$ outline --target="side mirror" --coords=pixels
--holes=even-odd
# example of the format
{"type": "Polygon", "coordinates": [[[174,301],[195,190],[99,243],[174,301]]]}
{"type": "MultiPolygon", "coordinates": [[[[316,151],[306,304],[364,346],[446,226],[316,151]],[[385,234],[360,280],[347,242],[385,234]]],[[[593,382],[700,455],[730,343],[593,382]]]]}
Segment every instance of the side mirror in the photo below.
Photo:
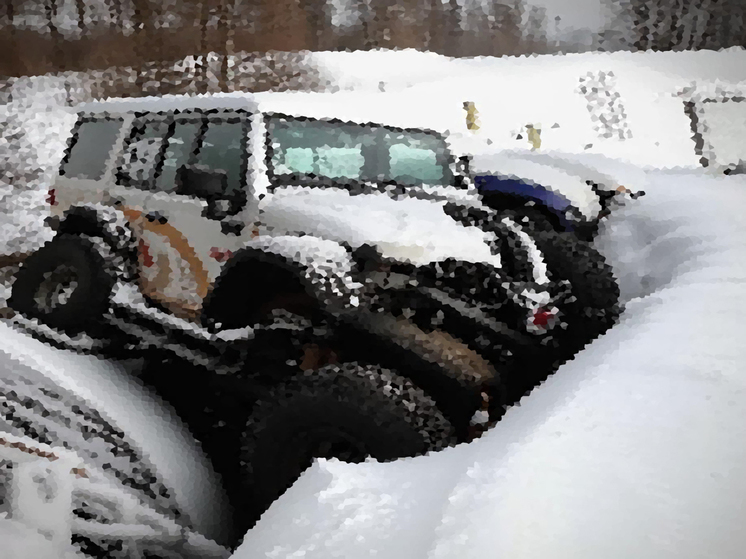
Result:
{"type": "Polygon", "coordinates": [[[176,194],[195,197],[209,202],[223,195],[227,189],[227,173],[219,170],[212,170],[201,166],[193,165],[189,166],[185,165],[178,169],[176,177],[176,194]]]}
{"type": "Polygon", "coordinates": [[[468,188],[471,183],[471,161],[472,157],[469,155],[458,156],[456,164],[456,186],[463,188],[468,188]]]}
{"type": "Polygon", "coordinates": [[[459,156],[456,165],[456,169],[459,174],[465,176],[470,176],[471,168],[470,170],[472,156],[468,155],[459,156]]]}

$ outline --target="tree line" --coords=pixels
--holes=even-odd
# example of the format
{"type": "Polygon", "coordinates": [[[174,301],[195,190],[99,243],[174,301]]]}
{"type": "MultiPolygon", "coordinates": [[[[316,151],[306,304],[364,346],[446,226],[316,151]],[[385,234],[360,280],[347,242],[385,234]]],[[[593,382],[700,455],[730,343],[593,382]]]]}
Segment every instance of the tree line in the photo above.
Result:
{"type": "Polygon", "coordinates": [[[711,49],[716,50],[737,46],[746,46],[746,2],[742,0],[631,0],[632,16],[634,26],[637,31],[635,45],[638,49],[667,51],[673,50],[711,49]]]}
{"type": "Polygon", "coordinates": [[[148,62],[178,60],[188,55],[214,53],[393,48],[416,48],[453,56],[508,55],[547,50],[541,42],[535,11],[527,15],[520,0],[504,0],[467,4],[462,0],[82,0],[0,0],[0,49],[7,55],[0,58],[0,75],[13,76],[42,74],[49,71],[78,70],[116,66],[138,66],[148,62]]]}
{"type": "MultiPolygon", "coordinates": [[[[386,48],[415,48],[452,56],[494,56],[545,53],[572,50],[572,46],[548,42],[546,10],[525,4],[523,0],[0,0],[0,76],[40,75],[45,73],[174,63],[188,55],[218,54],[222,61],[217,73],[224,77],[233,53],[289,52],[307,50],[348,50],[386,48]]],[[[668,50],[705,48],[716,49],[745,44],[744,27],[746,4],[744,0],[632,0],[615,6],[623,6],[625,23],[632,38],[620,47],[668,50]]],[[[597,41],[588,48],[603,48],[603,32],[597,41]]]]}

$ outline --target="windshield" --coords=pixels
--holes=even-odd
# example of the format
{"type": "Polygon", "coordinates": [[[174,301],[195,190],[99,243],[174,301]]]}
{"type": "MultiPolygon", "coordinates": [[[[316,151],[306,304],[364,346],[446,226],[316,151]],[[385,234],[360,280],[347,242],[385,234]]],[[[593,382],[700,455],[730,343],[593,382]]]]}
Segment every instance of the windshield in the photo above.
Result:
{"type": "Polygon", "coordinates": [[[445,140],[436,134],[419,131],[411,131],[379,126],[367,126],[350,123],[294,118],[276,115],[267,119],[268,136],[269,175],[273,184],[292,184],[298,182],[335,185],[358,183],[393,183],[405,186],[452,184],[453,177],[449,162],[449,153],[445,140]]]}

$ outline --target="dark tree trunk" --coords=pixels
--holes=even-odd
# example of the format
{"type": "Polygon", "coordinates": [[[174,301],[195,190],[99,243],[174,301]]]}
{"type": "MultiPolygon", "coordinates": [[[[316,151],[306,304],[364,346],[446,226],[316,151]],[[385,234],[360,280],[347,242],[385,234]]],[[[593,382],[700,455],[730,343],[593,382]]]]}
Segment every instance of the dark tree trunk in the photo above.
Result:
{"type": "Polygon", "coordinates": [[[637,37],[634,46],[640,50],[647,50],[651,44],[649,38],[652,33],[650,18],[650,8],[648,4],[648,0],[633,0],[632,4],[633,16],[633,20],[637,37]]]}
{"type": "Polygon", "coordinates": [[[78,29],[81,36],[85,34],[88,26],[85,19],[85,4],[84,0],[75,0],[75,5],[77,14],[78,22],[78,29]]]}
{"type": "Polygon", "coordinates": [[[232,31],[234,23],[233,13],[236,12],[227,5],[235,6],[235,0],[222,0],[219,10],[218,35],[218,43],[215,50],[221,55],[221,62],[218,79],[220,91],[228,91],[228,69],[229,55],[232,54],[232,49],[229,44],[229,40],[232,41],[232,31]]]}
{"type": "Polygon", "coordinates": [[[53,67],[51,71],[66,70],[68,66],[64,46],[64,39],[55,22],[58,14],[58,0],[45,0],[45,8],[52,45],[52,61],[53,67]]]}
{"type": "Polygon", "coordinates": [[[16,14],[15,5],[15,0],[4,0],[5,15],[8,20],[9,29],[5,32],[10,46],[6,54],[9,63],[8,68],[8,75],[17,76],[25,75],[27,70],[21,55],[21,51],[18,44],[18,37],[14,23],[14,19],[16,14]]]}
{"type": "Polygon", "coordinates": [[[200,35],[200,48],[198,53],[201,57],[201,64],[198,71],[195,76],[197,83],[197,91],[202,94],[207,93],[208,89],[208,62],[207,57],[209,44],[208,41],[208,30],[207,26],[210,15],[210,4],[209,0],[203,0],[201,4],[199,25],[200,35]]]}

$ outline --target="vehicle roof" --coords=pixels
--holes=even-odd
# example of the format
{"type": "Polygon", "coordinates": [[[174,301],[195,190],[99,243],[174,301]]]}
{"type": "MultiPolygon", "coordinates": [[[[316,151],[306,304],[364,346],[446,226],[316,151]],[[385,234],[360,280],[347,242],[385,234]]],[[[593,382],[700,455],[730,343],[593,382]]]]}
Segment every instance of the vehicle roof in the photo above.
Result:
{"type": "Polygon", "coordinates": [[[335,119],[362,124],[371,123],[405,129],[413,129],[436,132],[438,128],[431,111],[412,103],[404,102],[400,96],[388,94],[350,91],[334,92],[305,92],[289,91],[252,93],[244,92],[221,93],[202,95],[170,95],[135,98],[112,98],[78,104],[72,110],[77,113],[98,114],[102,113],[115,114],[150,111],[157,112],[194,109],[210,110],[223,108],[276,113],[320,119],[335,119]]]}
{"type": "Polygon", "coordinates": [[[252,111],[257,109],[257,104],[252,94],[243,92],[233,92],[204,95],[171,95],[130,98],[110,98],[78,104],[72,108],[75,113],[99,113],[106,112],[112,114],[151,111],[156,112],[176,110],[199,109],[207,110],[220,108],[241,109],[252,111]]]}

